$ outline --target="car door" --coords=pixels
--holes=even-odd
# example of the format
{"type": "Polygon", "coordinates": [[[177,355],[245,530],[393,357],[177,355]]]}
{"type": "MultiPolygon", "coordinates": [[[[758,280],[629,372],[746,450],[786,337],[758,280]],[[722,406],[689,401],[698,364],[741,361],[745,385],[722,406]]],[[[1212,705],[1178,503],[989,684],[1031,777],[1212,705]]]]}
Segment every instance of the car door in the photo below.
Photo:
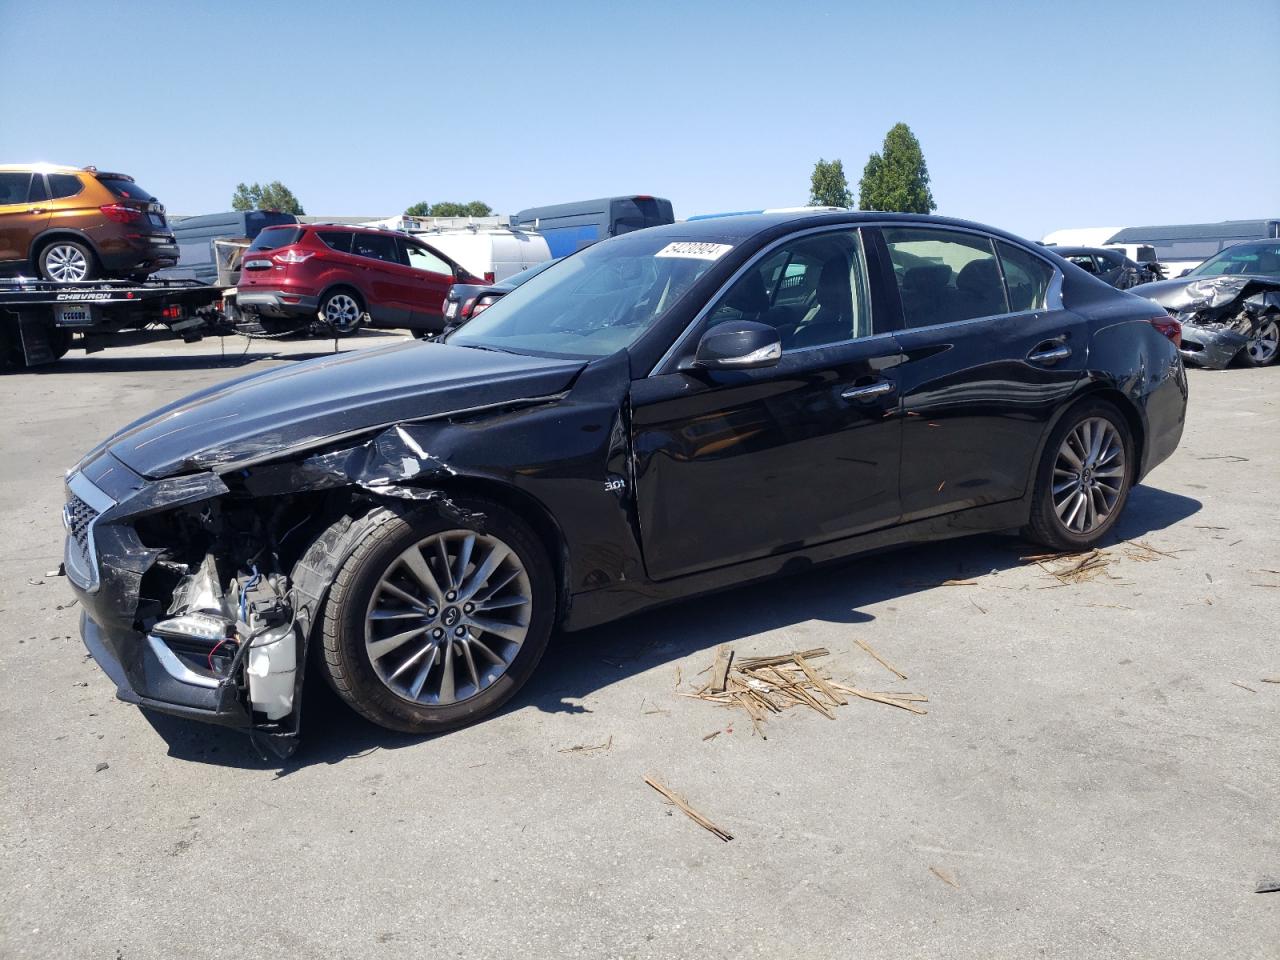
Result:
{"type": "Polygon", "coordinates": [[[371,301],[366,305],[371,317],[378,322],[391,325],[407,325],[411,323],[415,294],[415,288],[409,266],[403,260],[397,238],[392,232],[381,233],[354,231],[352,235],[352,254],[360,259],[360,269],[365,282],[365,290],[371,301]]]}
{"type": "Polygon", "coordinates": [[[443,303],[454,280],[454,266],[437,252],[425,244],[409,239],[401,239],[406,262],[412,271],[413,297],[412,307],[413,319],[416,325],[440,329],[443,325],[443,303]]]}
{"type": "Polygon", "coordinates": [[[1034,470],[1040,441],[1053,414],[1083,376],[1089,337],[1084,320],[1062,307],[1059,271],[1048,261],[1022,247],[979,232],[914,225],[910,227],[885,226],[873,242],[882,243],[897,282],[903,328],[896,335],[906,360],[896,371],[903,405],[901,496],[903,521],[1022,497],[1034,470]]]}
{"type": "Polygon", "coordinates": [[[44,229],[50,219],[44,175],[27,172],[0,172],[0,262],[19,262],[27,259],[32,240],[44,229]]]}
{"type": "Polygon", "coordinates": [[[891,334],[879,332],[880,311],[873,311],[860,231],[848,228],[810,232],[776,243],[756,256],[708,306],[651,376],[632,383],[631,400],[636,493],[646,571],[660,580],[834,540],[895,522],[900,512],[897,495],[901,429],[895,416],[898,348],[891,334]],[[771,324],[779,330],[784,348],[776,366],[738,371],[689,369],[700,334],[718,323],[743,319],[771,324]]]}

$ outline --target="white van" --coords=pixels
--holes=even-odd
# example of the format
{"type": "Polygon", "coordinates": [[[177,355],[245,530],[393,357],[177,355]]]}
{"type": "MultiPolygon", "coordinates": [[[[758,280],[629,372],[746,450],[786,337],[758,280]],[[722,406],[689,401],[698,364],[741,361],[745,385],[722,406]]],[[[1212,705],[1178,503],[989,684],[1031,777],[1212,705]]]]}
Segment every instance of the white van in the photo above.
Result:
{"type": "Polygon", "coordinates": [[[550,259],[551,255],[546,239],[535,231],[494,227],[474,226],[462,229],[414,231],[414,235],[451,258],[475,276],[485,278],[489,283],[499,282],[532,266],[550,259]]]}

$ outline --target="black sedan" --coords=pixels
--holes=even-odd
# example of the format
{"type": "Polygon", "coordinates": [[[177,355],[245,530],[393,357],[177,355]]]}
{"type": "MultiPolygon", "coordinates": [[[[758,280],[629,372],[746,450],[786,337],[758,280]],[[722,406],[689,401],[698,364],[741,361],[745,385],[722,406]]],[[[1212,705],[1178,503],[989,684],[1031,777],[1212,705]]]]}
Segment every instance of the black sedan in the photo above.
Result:
{"type": "Polygon", "coordinates": [[[1098,542],[1116,524],[1134,484],[1173,452],[1181,436],[1188,392],[1173,319],[1148,301],[1117,291],[1039,247],[993,229],[944,218],[847,212],[729,217],[646,229],[595,244],[534,277],[440,342],[415,341],[273,369],[194,394],[126,427],[93,451],[68,475],[66,570],[83,608],[83,640],[127,701],[174,714],[243,728],[283,751],[293,746],[307,674],[317,672],[360,714],[393,729],[424,732],[448,729],[490,714],[529,678],[555,629],[576,630],[689,596],[899,544],[1019,527],[1051,549],[1080,550],[1098,542]]]}
{"type": "Polygon", "coordinates": [[[1233,244],[1176,279],[1143,285],[1133,292],[1159,304],[1182,323],[1182,355],[1190,364],[1213,369],[1226,368],[1234,359],[1245,366],[1258,367],[1274,364],[1280,354],[1280,240],[1265,240],[1233,244]]]}
{"type": "Polygon", "coordinates": [[[1097,276],[1105,282],[1118,289],[1128,289],[1144,283],[1162,279],[1159,265],[1153,262],[1139,263],[1126,256],[1123,251],[1105,248],[1052,246],[1053,252],[1082,269],[1097,276]]]}
{"type": "Polygon", "coordinates": [[[551,259],[535,265],[493,284],[453,284],[444,301],[444,333],[448,333],[460,326],[527,281],[559,260],[551,259]]]}

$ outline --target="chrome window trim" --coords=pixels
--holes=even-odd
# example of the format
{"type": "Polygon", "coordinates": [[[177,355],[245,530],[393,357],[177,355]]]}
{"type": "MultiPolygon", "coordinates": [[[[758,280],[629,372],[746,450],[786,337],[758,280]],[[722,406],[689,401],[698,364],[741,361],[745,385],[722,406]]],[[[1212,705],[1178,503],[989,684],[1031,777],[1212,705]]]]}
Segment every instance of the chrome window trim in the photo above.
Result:
{"type": "MultiPolygon", "coordinates": [[[[749,270],[781,246],[796,239],[824,233],[857,233],[866,288],[867,314],[875,331],[874,299],[871,292],[872,280],[868,271],[864,240],[861,233],[862,229],[872,225],[860,222],[846,222],[809,228],[784,235],[759,250],[747,261],[737,269],[707,301],[646,376],[656,376],[681,353],[683,347],[711,310],[737,281],[749,270]]],[[[796,356],[849,343],[861,342],[887,335],[887,331],[825,344],[783,351],[782,357],[796,356]]]]}
{"type": "MultiPolygon", "coordinates": [[[[96,593],[100,584],[94,529],[102,514],[116,505],[115,501],[91,482],[79,471],[67,477],[66,486],[69,491],[96,511],[96,515],[86,527],[86,554],[88,566],[88,579],[85,583],[73,582],[91,594],[96,593]]],[[[68,517],[64,506],[63,520],[68,544],[74,539],[70,535],[68,517]]],[[[64,562],[71,548],[67,546],[64,550],[64,562]]],[[[69,576],[74,565],[67,566],[69,576]]]]}

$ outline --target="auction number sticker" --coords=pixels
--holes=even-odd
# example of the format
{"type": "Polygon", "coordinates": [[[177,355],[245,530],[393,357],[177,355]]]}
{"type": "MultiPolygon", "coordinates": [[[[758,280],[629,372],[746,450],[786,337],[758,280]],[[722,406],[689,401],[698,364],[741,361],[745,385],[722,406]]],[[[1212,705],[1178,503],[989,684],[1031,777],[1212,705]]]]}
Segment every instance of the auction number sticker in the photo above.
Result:
{"type": "Polygon", "coordinates": [[[732,249],[732,245],[716,243],[683,241],[670,243],[654,255],[658,258],[684,258],[715,261],[732,249]]]}

